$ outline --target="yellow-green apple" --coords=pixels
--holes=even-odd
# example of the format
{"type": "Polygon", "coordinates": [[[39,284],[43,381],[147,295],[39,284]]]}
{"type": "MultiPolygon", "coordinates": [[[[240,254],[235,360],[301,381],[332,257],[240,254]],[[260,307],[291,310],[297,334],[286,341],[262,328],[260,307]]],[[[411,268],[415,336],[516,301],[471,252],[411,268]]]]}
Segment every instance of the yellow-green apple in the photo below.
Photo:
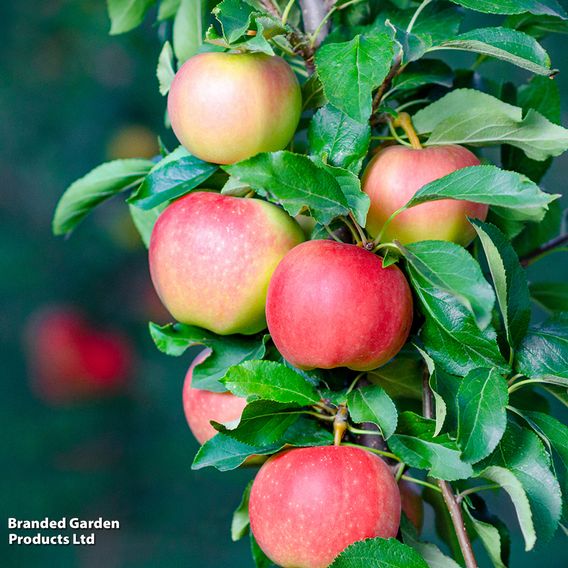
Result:
{"type": "Polygon", "coordinates": [[[302,98],[298,81],[292,69],[282,58],[259,53],[228,53],[211,52],[199,54],[189,59],[178,71],[171,85],[168,98],[168,111],[173,130],[180,141],[191,153],[205,161],[222,164],[230,164],[250,157],[260,152],[276,151],[285,148],[294,135],[301,114],[302,98]]]}
{"type": "Polygon", "coordinates": [[[266,293],[270,278],[277,265],[287,252],[304,240],[304,235],[298,224],[279,207],[258,199],[233,197],[211,192],[200,192],[191,193],[169,205],[159,217],[152,231],[149,254],[150,271],[155,288],[163,303],[177,321],[202,327],[219,334],[252,334],[266,328],[265,311],[266,293]]]}
{"type": "Polygon", "coordinates": [[[26,343],[32,387],[39,397],[45,401],[54,404],[61,404],[83,399],[89,399],[116,393],[124,388],[131,373],[133,364],[133,355],[131,347],[122,335],[114,331],[102,330],[93,327],[76,308],[68,306],[53,306],[41,310],[32,316],[26,330],[26,343]]]}
{"type": "Polygon", "coordinates": [[[387,465],[379,458],[361,449],[342,446],[328,446],[288,450],[271,458],[262,466],[253,483],[249,505],[251,529],[261,549],[276,564],[285,568],[325,568],[349,545],[363,539],[376,537],[387,538],[395,537],[399,527],[401,505],[398,487],[387,465]]]}
{"type": "MultiPolygon", "coordinates": [[[[390,146],[379,152],[371,161],[365,171],[362,182],[364,192],[369,195],[371,202],[366,228],[373,237],[377,237],[392,214],[406,204],[420,188],[433,181],[465,167],[479,165],[479,159],[466,148],[456,145],[447,145],[417,149],[400,146],[390,146]]],[[[417,205],[397,215],[386,227],[380,239],[384,242],[397,240],[404,244],[425,240],[447,240],[466,246],[475,238],[475,231],[466,218],[470,217],[485,220],[489,206],[466,201],[446,199],[417,205]]]]}
{"type": "Polygon", "coordinates": [[[288,253],[278,266],[270,282],[267,299],[267,320],[270,333],[276,346],[285,359],[300,369],[348,367],[354,370],[363,371],[377,368],[395,356],[405,343],[412,324],[413,306],[411,291],[404,275],[396,265],[383,268],[382,258],[357,246],[328,240],[316,240],[303,243],[288,253]]]}
{"type": "Polygon", "coordinates": [[[206,349],[197,356],[190,366],[185,379],[183,389],[183,403],[186,419],[193,434],[200,444],[203,444],[214,436],[217,432],[210,423],[213,420],[220,423],[232,422],[239,419],[246,404],[246,400],[229,392],[220,393],[197,389],[192,386],[192,377],[195,367],[204,361],[211,353],[211,349],[206,349]]]}
{"type": "Polygon", "coordinates": [[[422,529],[424,518],[424,508],[423,501],[419,493],[415,489],[413,485],[405,480],[402,480],[398,483],[400,492],[402,510],[420,534],[422,529]]]}

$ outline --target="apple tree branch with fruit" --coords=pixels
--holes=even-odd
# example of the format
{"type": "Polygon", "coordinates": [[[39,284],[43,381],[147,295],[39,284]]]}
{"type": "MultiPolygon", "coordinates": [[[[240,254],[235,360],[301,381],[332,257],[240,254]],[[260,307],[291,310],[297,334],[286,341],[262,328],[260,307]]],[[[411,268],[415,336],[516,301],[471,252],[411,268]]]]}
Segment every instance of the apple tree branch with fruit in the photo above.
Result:
{"type": "Polygon", "coordinates": [[[156,347],[168,355],[180,356],[194,345],[204,349],[189,367],[183,388],[183,405],[190,428],[201,445],[192,467],[227,471],[243,466],[260,468],[233,517],[232,538],[250,537],[255,565],[295,568],[446,567],[507,566],[509,530],[530,550],[564,528],[568,431],[559,414],[568,402],[568,283],[527,280],[525,266],[567,249],[559,197],[538,187],[553,158],[568,150],[568,131],[560,125],[560,98],[549,56],[538,41],[550,33],[568,31],[567,15],[556,0],[348,1],[312,0],[108,0],[112,34],[126,32],[140,24],[156,3],[159,35],[165,39],[157,69],[160,91],[167,96],[167,119],[181,145],[152,160],[134,159],[106,162],[70,186],[57,205],[53,226],[56,235],[69,234],[92,209],[118,193],[125,195],[133,220],[149,250],[149,266],[155,289],[175,321],[167,326],[149,325],[156,347]],[[519,524],[508,527],[490,511],[497,493],[509,496],[519,524]],[[421,541],[424,500],[434,508],[440,540],[437,544],[421,541]],[[471,28],[471,10],[490,14],[494,27],[471,28]],[[454,51],[474,54],[469,67],[448,64],[454,51]],[[527,80],[519,85],[507,79],[510,65],[525,69],[527,80]],[[532,302],[549,313],[547,320],[533,324],[532,302]],[[501,61],[503,75],[486,72],[486,61],[501,61]]]}

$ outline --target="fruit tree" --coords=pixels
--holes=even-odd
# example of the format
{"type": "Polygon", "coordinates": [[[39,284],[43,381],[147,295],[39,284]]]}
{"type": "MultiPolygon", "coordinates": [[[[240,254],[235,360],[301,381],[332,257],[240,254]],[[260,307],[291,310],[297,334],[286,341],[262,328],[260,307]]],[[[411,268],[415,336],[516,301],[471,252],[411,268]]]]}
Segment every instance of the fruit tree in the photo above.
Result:
{"type": "Polygon", "coordinates": [[[164,327],[150,322],[150,333],[158,349],[175,357],[198,345],[202,351],[189,367],[183,390],[183,408],[192,431],[201,444],[193,468],[260,467],[231,523],[233,540],[250,534],[252,554],[257,567],[326,568],[508,566],[509,538],[522,539],[528,552],[566,526],[568,431],[560,415],[568,403],[568,284],[528,278],[526,267],[567,249],[560,195],[538,187],[553,159],[568,150],[568,131],[560,125],[560,97],[550,57],[539,42],[549,34],[568,31],[568,15],[556,0],[222,0],[108,0],[112,34],[126,32],[155,16],[162,46],[157,65],[157,86],[167,100],[166,125],[179,141],[176,148],[160,143],[160,154],[153,159],[125,159],[105,163],[68,187],[56,209],[53,226],[56,235],[69,234],[92,209],[118,193],[124,197],[148,252],[153,285],[174,321],[164,327]],[[435,515],[436,543],[421,537],[425,503],[435,515]],[[496,497],[509,500],[518,522],[499,519],[496,497]]]}

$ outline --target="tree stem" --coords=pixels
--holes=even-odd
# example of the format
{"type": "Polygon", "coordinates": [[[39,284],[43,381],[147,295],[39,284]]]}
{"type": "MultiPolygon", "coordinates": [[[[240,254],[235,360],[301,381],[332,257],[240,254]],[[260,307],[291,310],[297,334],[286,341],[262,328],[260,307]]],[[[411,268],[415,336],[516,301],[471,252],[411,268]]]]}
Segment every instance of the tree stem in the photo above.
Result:
{"type": "Polygon", "coordinates": [[[317,31],[317,35],[313,38],[311,47],[318,47],[329,32],[330,24],[327,15],[332,8],[333,4],[325,0],[299,0],[302,13],[302,17],[306,34],[311,35],[317,31]]]}
{"type": "MultiPolygon", "coordinates": [[[[465,562],[467,568],[478,568],[469,537],[466,530],[460,506],[457,501],[450,484],[446,481],[442,480],[437,480],[437,484],[441,491],[446,505],[448,509],[465,562]]],[[[425,418],[433,418],[433,403],[431,390],[429,384],[429,377],[427,373],[423,374],[423,413],[425,418]]]]}
{"type": "Polygon", "coordinates": [[[521,258],[521,265],[525,267],[530,265],[532,262],[537,260],[548,253],[560,247],[568,242],[568,233],[565,233],[551,240],[530,252],[521,258]]]}

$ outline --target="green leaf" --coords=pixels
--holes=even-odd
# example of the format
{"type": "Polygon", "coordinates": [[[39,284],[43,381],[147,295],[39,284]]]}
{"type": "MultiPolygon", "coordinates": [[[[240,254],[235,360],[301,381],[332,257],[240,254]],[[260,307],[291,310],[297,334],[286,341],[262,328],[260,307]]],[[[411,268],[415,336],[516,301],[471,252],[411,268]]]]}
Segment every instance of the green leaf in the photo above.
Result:
{"type": "Polygon", "coordinates": [[[527,422],[540,437],[546,440],[547,444],[556,451],[565,469],[568,470],[568,427],[557,419],[541,412],[528,411],[524,410],[522,411],[517,409],[514,411],[527,421],[527,422]]]}
{"type": "Polygon", "coordinates": [[[422,396],[422,367],[419,359],[407,355],[403,353],[399,353],[395,358],[385,365],[368,373],[367,378],[370,382],[383,388],[388,395],[393,398],[406,398],[410,399],[421,400],[422,396]]]}
{"type": "Polygon", "coordinates": [[[315,421],[307,418],[301,417],[291,425],[278,442],[267,446],[253,446],[239,441],[227,434],[219,433],[203,445],[198,452],[193,462],[192,469],[201,469],[205,467],[214,467],[221,471],[227,471],[237,468],[249,457],[253,455],[266,455],[274,453],[288,445],[292,446],[301,447],[328,445],[334,441],[331,433],[323,428],[315,421]]]}
{"type": "Polygon", "coordinates": [[[555,73],[550,66],[550,59],[547,53],[533,37],[513,29],[501,27],[491,27],[473,30],[446,41],[429,49],[428,51],[447,50],[458,50],[472,52],[502,60],[539,75],[549,76],[555,73]]]}
{"type": "Polygon", "coordinates": [[[144,210],[129,204],[128,205],[132,220],[144,244],[148,249],[151,235],[155,223],[161,213],[165,208],[165,203],[152,209],[144,210]]]}
{"type": "Polygon", "coordinates": [[[523,231],[513,240],[513,245],[520,258],[524,257],[559,234],[561,227],[563,213],[561,204],[558,200],[551,203],[548,210],[545,215],[544,219],[540,222],[532,222],[526,223],[523,231]]]}
{"type": "Polygon", "coordinates": [[[173,48],[180,65],[197,53],[203,41],[203,14],[206,9],[207,0],[182,0],[176,14],[173,25],[173,48]]]}
{"type": "Polygon", "coordinates": [[[358,35],[349,42],[339,43],[329,43],[321,47],[316,54],[316,66],[326,97],[332,105],[344,112],[354,120],[363,123],[367,121],[371,114],[372,108],[372,93],[383,81],[389,72],[394,52],[394,43],[391,37],[386,33],[379,33],[369,37],[358,35]]]}
{"type": "Polygon", "coordinates": [[[274,566],[270,560],[264,553],[256,541],[251,530],[250,534],[250,538],[251,554],[256,567],[257,568],[269,568],[274,566]]]}
{"type": "Polygon", "coordinates": [[[152,161],[140,159],[128,159],[109,162],[102,164],[69,186],[59,201],[55,211],[52,228],[55,235],[63,235],[74,229],[92,209],[104,201],[117,194],[141,183],[144,178],[151,169],[153,165],[152,161]]]}
{"type": "Polygon", "coordinates": [[[159,84],[159,93],[164,96],[169,92],[170,87],[175,75],[174,62],[174,54],[170,43],[166,41],[163,46],[159,56],[157,69],[156,72],[159,84]]]}
{"type": "Polygon", "coordinates": [[[546,310],[552,312],[568,311],[568,283],[564,282],[536,282],[529,285],[530,294],[533,300],[546,310]]]}
{"type": "Polygon", "coordinates": [[[525,14],[513,15],[506,18],[504,25],[531,35],[537,39],[542,39],[551,33],[568,34],[568,22],[557,17],[546,15],[534,15],[526,13],[525,14]]]}
{"type": "Polygon", "coordinates": [[[368,150],[371,136],[371,129],[368,123],[361,123],[352,119],[345,113],[328,104],[315,113],[310,123],[308,134],[311,154],[318,156],[325,162],[331,165],[349,170],[355,174],[359,173],[364,158],[368,150]]]}
{"type": "Polygon", "coordinates": [[[421,59],[420,61],[411,63],[405,68],[404,72],[396,77],[393,81],[392,92],[409,91],[431,84],[438,85],[451,88],[453,84],[453,73],[451,68],[445,63],[436,59],[421,59]]]}
{"type": "MultiPolygon", "coordinates": [[[[211,421],[212,425],[221,433],[226,435],[240,442],[256,447],[272,447],[278,444],[281,438],[286,435],[286,432],[302,418],[299,414],[283,413],[274,414],[263,416],[255,416],[249,419],[242,418],[238,425],[234,428],[230,428],[222,424],[211,421]]],[[[263,403],[266,401],[257,401],[263,403]]]]}
{"type": "Polygon", "coordinates": [[[496,466],[490,466],[483,470],[479,475],[484,478],[494,482],[503,488],[508,494],[515,508],[520,527],[525,541],[525,550],[531,550],[536,542],[536,533],[530,503],[522,484],[513,473],[504,467],[496,466]]]}
{"type": "Polygon", "coordinates": [[[349,393],[348,398],[348,407],[351,418],[355,423],[371,422],[379,427],[384,438],[387,439],[393,434],[396,429],[398,416],[396,407],[391,399],[381,387],[373,385],[369,385],[355,390],[349,393]]]}
{"type": "Polygon", "coordinates": [[[255,9],[250,3],[245,0],[223,0],[213,9],[213,13],[221,25],[223,36],[230,45],[240,38],[250,28],[252,14],[255,13],[255,9]]]}
{"type": "MultiPolygon", "coordinates": [[[[438,391],[438,384],[442,382],[447,382],[446,379],[451,380],[449,376],[436,368],[435,362],[433,360],[427,353],[418,347],[416,347],[426,364],[429,374],[429,384],[434,400],[434,411],[435,427],[433,435],[435,437],[439,435],[444,424],[447,414],[447,406],[444,398],[438,391]]],[[[457,392],[451,397],[455,400],[457,396],[457,392]]]]}
{"type": "Polygon", "coordinates": [[[457,395],[458,407],[458,420],[457,441],[462,451],[462,459],[467,462],[475,463],[488,456],[496,447],[504,434],[507,425],[506,406],[508,402],[508,392],[506,380],[494,369],[476,369],[468,374],[462,381],[457,395]]]}
{"type": "Polygon", "coordinates": [[[502,558],[502,549],[501,536],[498,529],[491,524],[479,520],[474,517],[467,505],[464,506],[465,512],[471,523],[477,535],[480,539],[485,549],[495,568],[506,568],[502,558]]]}
{"type": "Polygon", "coordinates": [[[568,315],[563,315],[532,327],[519,347],[516,359],[516,371],[532,379],[538,379],[568,386],[568,315]]]}
{"type": "MultiPolygon", "coordinates": [[[[522,109],[525,116],[531,108],[541,114],[554,124],[561,125],[561,103],[560,92],[557,81],[553,81],[546,77],[540,76],[533,76],[529,83],[521,86],[517,91],[517,102],[522,109]]],[[[552,158],[542,161],[531,160],[522,155],[522,150],[505,145],[502,149],[502,159],[503,169],[514,170],[528,177],[536,183],[540,182],[552,163],[552,158]]]]}
{"type": "Polygon", "coordinates": [[[357,542],[346,548],[334,561],[328,568],[428,568],[428,565],[422,557],[414,550],[408,546],[394,539],[388,539],[374,538],[357,542]]]}
{"type": "Polygon", "coordinates": [[[188,193],[213,175],[217,169],[216,165],[205,162],[187,152],[184,147],[179,147],[152,168],[137,191],[129,198],[128,202],[145,210],[151,209],[167,201],[178,198],[188,193]]]}
{"type": "Polygon", "coordinates": [[[130,31],[140,25],[149,9],[154,4],[156,0],[107,0],[108,11],[111,22],[110,35],[116,35],[130,31]]]}
{"type": "Polygon", "coordinates": [[[412,467],[429,470],[429,476],[450,481],[470,478],[473,472],[471,465],[461,460],[461,453],[456,443],[446,435],[441,435],[434,437],[435,427],[434,420],[425,419],[411,412],[403,412],[399,417],[399,426],[396,433],[389,440],[389,448],[407,464],[412,467]]]}
{"type": "Polygon", "coordinates": [[[338,183],[330,173],[314,164],[308,157],[286,151],[270,153],[261,153],[251,158],[222,168],[242,183],[246,184],[270,201],[280,204],[292,217],[298,214],[307,207],[315,219],[324,224],[329,224],[334,218],[348,213],[348,203],[338,183]]]}
{"type": "Polygon", "coordinates": [[[250,522],[248,509],[249,503],[250,493],[253,481],[250,481],[245,488],[241,501],[237,508],[233,514],[231,526],[231,536],[233,543],[244,537],[249,531],[250,522]]]}
{"type": "Polygon", "coordinates": [[[361,182],[355,173],[343,168],[335,167],[320,162],[318,158],[313,158],[315,164],[329,172],[335,178],[348,204],[349,209],[353,214],[357,222],[361,227],[365,227],[367,215],[370,207],[370,199],[368,195],[361,190],[361,182]]]}
{"type": "Polygon", "coordinates": [[[524,337],[528,329],[531,315],[531,307],[527,280],[525,271],[520,264],[516,253],[509,241],[495,226],[472,219],[471,221],[479,237],[483,247],[496,291],[498,303],[503,319],[508,342],[511,347],[515,348],[524,337]]]}
{"type": "Polygon", "coordinates": [[[317,403],[321,398],[313,386],[305,380],[302,376],[283,364],[271,361],[248,361],[231,368],[226,374],[222,381],[229,391],[240,397],[245,397],[249,400],[257,398],[283,403],[296,403],[302,405],[309,405],[317,403]]]}
{"type": "Polygon", "coordinates": [[[478,263],[464,248],[454,243],[443,241],[423,241],[403,246],[398,246],[407,261],[426,281],[455,297],[467,310],[473,314],[479,327],[484,330],[491,321],[493,307],[495,302],[495,295],[492,288],[485,279],[478,263]],[[457,266],[461,267],[459,271],[455,271],[457,266]]]}
{"type": "Polygon", "coordinates": [[[493,165],[466,167],[423,186],[403,208],[407,209],[425,202],[434,201],[448,198],[453,199],[462,199],[508,209],[513,213],[515,219],[537,221],[542,220],[548,208],[549,203],[553,202],[559,196],[544,193],[533,182],[514,172],[501,170],[493,165]]]}
{"type": "Polygon", "coordinates": [[[502,439],[495,452],[479,466],[479,476],[490,479],[500,484],[510,495],[517,511],[527,550],[531,550],[535,543],[535,534],[546,541],[552,537],[559,523],[562,505],[562,499],[559,485],[550,468],[551,464],[550,458],[541,441],[537,435],[510,422],[502,439]],[[511,474],[518,483],[517,485],[511,478],[511,474]],[[527,502],[531,510],[527,512],[527,502]]]}
{"type": "Polygon", "coordinates": [[[481,12],[493,14],[518,14],[528,12],[539,15],[552,15],[564,19],[568,16],[560,4],[555,0],[450,0],[453,2],[469,9],[481,12]]]}
{"type": "Polygon", "coordinates": [[[425,561],[430,568],[462,568],[454,560],[443,554],[437,546],[431,543],[420,541],[416,529],[404,514],[401,519],[401,523],[400,528],[404,544],[416,550],[425,561]]]}
{"type": "Polygon", "coordinates": [[[494,329],[490,325],[484,330],[480,330],[470,312],[451,295],[430,284],[410,266],[408,270],[414,290],[426,320],[421,332],[421,336],[427,352],[442,369],[453,375],[463,376],[477,367],[493,367],[506,373],[509,369],[499,350],[494,329]]]}
{"type": "Polygon", "coordinates": [[[162,21],[173,17],[176,13],[180,6],[181,0],[161,0],[158,11],[157,20],[162,21]]]}
{"type": "Polygon", "coordinates": [[[471,89],[457,89],[421,110],[412,119],[419,134],[431,133],[426,145],[465,144],[476,146],[485,146],[497,144],[508,144],[519,148],[525,152],[528,157],[539,161],[558,156],[568,149],[568,130],[551,122],[531,107],[523,117],[523,109],[503,102],[493,96],[471,89]]]}
{"type": "Polygon", "coordinates": [[[197,327],[177,323],[160,326],[150,322],[149,327],[151,337],[159,350],[167,355],[180,356],[190,347],[197,346],[203,346],[209,348],[211,352],[207,358],[193,370],[192,385],[198,388],[221,393],[227,389],[219,382],[225,375],[228,369],[245,361],[264,358],[266,350],[265,344],[268,336],[218,336],[206,330],[197,327]]]}

